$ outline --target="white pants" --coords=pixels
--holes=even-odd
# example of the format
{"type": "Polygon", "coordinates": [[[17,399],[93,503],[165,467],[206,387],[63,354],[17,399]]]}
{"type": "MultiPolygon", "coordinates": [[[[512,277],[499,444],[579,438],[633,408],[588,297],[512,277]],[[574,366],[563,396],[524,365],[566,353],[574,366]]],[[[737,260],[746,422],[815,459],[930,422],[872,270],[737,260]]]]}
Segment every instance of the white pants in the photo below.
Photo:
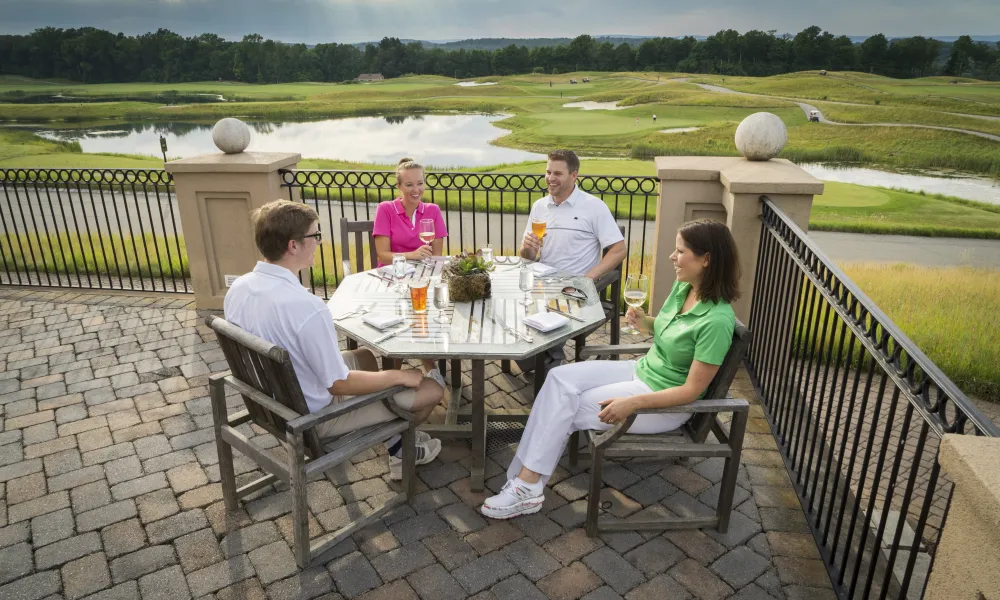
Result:
{"type": "MultiPolygon", "coordinates": [[[[653,391],[635,375],[635,361],[585,361],[560,366],[550,370],[531,410],[528,421],[516,454],[508,470],[508,478],[514,478],[523,467],[541,475],[543,484],[547,482],[559,461],[571,433],[581,430],[608,430],[611,426],[600,421],[598,414],[603,408],[598,403],[604,400],[647,393],[653,391]]],[[[659,415],[639,414],[627,433],[644,434],[661,433],[677,429],[690,418],[690,414],[667,414],[659,415]]]]}

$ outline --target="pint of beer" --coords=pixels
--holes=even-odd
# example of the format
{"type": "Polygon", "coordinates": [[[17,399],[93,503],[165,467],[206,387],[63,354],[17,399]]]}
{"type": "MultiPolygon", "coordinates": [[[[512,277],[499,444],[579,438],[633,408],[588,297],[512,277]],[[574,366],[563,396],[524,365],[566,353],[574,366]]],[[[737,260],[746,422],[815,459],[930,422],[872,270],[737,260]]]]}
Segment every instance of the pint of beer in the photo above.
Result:
{"type": "Polygon", "coordinates": [[[427,308],[428,279],[420,279],[418,280],[412,280],[409,284],[410,295],[411,299],[413,312],[419,314],[425,313],[427,308]]]}

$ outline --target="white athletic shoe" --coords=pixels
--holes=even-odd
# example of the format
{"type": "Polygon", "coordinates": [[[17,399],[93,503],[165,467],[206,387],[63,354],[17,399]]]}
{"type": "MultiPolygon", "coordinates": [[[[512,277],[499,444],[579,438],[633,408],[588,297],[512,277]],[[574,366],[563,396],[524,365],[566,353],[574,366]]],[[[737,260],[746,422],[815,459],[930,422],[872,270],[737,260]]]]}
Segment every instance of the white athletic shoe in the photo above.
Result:
{"type": "Polygon", "coordinates": [[[480,510],[483,515],[495,519],[508,519],[516,516],[536,513],[540,511],[545,498],[541,490],[536,492],[522,485],[516,485],[512,479],[504,485],[499,494],[486,499],[480,510]]]}
{"type": "MultiPolygon", "coordinates": [[[[416,431],[416,459],[415,464],[420,465],[427,464],[433,461],[441,451],[442,444],[439,439],[432,438],[424,432],[416,431]]],[[[390,480],[398,481],[402,479],[402,457],[389,456],[390,480]]]]}

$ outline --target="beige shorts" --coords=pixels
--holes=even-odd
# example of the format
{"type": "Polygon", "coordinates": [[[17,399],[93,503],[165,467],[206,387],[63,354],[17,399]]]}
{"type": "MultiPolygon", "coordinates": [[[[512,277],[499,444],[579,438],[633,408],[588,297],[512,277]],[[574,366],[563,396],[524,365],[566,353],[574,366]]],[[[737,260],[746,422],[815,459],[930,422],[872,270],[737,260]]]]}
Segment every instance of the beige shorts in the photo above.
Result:
{"type": "MultiPolygon", "coordinates": [[[[317,432],[321,438],[327,438],[336,437],[355,430],[396,419],[396,415],[387,409],[383,403],[380,401],[352,411],[345,415],[321,424],[317,428],[317,432]]],[[[408,389],[394,395],[391,401],[401,408],[410,410],[415,400],[416,390],[408,389]]],[[[369,351],[363,349],[344,351],[342,355],[348,370],[360,370],[361,366],[357,358],[357,353],[369,351]]],[[[336,403],[343,402],[348,396],[335,396],[331,402],[336,403]]]]}

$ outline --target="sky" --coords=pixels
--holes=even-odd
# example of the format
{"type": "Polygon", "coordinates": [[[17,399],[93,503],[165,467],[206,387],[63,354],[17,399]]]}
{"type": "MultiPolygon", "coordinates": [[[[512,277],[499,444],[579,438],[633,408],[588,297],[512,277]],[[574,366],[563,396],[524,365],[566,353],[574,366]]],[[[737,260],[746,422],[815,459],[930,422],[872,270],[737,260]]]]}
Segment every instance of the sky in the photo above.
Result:
{"type": "Polygon", "coordinates": [[[259,33],[265,37],[287,42],[322,43],[348,43],[377,40],[390,35],[404,39],[443,40],[491,37],[574,37],[581,34],[663,36],[706,35],[730,28],[743,32],[754,29],[793,33],[814,24],[837,35],[869,35],[881,32],[891,37],[917,35],[991,35],[1000,33],[1000,2],[994,0],[561,0],[554,1],[524,0],[0,0],[0,33],[27,33],[45,25],[64,28],[88,26],[134,35],[165,28],[186,36],[212,32],[233,41],[248,33],[259,33]]]}

